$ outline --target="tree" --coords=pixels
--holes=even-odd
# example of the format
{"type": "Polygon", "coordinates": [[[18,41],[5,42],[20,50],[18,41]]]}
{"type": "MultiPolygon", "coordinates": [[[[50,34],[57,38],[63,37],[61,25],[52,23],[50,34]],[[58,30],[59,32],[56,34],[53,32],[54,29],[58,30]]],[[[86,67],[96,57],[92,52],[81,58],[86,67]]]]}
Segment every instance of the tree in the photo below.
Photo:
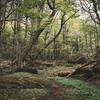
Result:
{"type": "Polygon", "coordinates": [[[100,26],[100,17],[99,13],[100,7],[100,1],[98,0],[79,0],[80,2],[81,8],[86,12],[87,12],[93,21],[100,26]]]}

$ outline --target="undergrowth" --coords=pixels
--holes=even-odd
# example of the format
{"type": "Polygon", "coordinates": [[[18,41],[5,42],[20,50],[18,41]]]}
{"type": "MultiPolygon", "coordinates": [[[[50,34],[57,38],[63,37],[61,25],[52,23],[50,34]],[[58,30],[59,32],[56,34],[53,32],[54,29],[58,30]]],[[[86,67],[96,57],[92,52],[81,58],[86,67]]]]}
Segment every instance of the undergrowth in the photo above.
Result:
{"type": "Polygon", "coordinates": [[[0,89],[0,100],[34,100],[34,98],[37,98],[37,100],[42,97],[46,95],[47,91],[46,89],[39,89],[36,88],[32,89],[0,89]]]}
{"type": "Polygon", "coordinates": [[[63,85],[64,86],[72,88],[70,89],[65,88],[67,89],[64,91],[63,99],[64,98],[66,97],[68,100],[100,100],[100,89],[98,89],[95,87],[90,85],[86,82],[76,79],[70,78],[68,79],[60,77],[48,77],[49,80],[53,80],[63,85]]]}

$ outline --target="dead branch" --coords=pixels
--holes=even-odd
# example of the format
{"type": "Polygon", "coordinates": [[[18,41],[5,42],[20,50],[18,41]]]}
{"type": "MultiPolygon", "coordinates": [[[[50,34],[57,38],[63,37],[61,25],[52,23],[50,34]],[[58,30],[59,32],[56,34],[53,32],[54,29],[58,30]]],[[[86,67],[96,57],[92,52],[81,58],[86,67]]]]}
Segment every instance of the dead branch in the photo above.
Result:
{"type": "Polygon", "coordinates": [[[83,68],[84,67],[85,67],[96,62],[100,62],[100,59],[95,59],[97,60],[94,60],[82,65],[74,70],[75,71],[69,72],[71,73],[67,75],[66,78],[68,78],[72,76],[75,72],[83,68]]]}

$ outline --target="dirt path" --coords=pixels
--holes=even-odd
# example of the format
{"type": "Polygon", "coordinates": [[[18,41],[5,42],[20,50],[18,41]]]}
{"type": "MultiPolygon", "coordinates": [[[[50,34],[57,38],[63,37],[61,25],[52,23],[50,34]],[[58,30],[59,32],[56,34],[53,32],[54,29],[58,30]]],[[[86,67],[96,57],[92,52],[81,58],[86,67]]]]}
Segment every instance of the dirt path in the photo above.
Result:
{"type": "Polygon", "coordinates": [[[66,88],[60,84],[57,83],[52,80],[51,85],[49,88],[46,89],[48,89],[47,94],[46,96],[41,99],[43,100],[62,100],[63,95],[64,91],[66,88]]]}

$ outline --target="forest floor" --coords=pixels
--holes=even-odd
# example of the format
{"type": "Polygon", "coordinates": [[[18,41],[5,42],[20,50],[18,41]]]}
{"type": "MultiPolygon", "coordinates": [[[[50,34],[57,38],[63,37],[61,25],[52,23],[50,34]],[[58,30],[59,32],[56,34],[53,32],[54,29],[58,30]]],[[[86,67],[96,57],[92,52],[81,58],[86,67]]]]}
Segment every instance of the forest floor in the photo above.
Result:
{"type": "Polygon", "coordinates": [[[18,72],[9,74],[1,73],[0,78],[0,100],[100,100],[100,74],[92,78],[90,81],[73,78],[70,78],[66,79],[66,77],[63,77],[55,76],[54,73],[66,71],[70,71],[69,72],[76,68],[79,65],[76,65],[72,67],[58,66],[54,67],[50,67],[40,70],[38,70],[38,74],[34,74],[25,72],[18,72]]]}

